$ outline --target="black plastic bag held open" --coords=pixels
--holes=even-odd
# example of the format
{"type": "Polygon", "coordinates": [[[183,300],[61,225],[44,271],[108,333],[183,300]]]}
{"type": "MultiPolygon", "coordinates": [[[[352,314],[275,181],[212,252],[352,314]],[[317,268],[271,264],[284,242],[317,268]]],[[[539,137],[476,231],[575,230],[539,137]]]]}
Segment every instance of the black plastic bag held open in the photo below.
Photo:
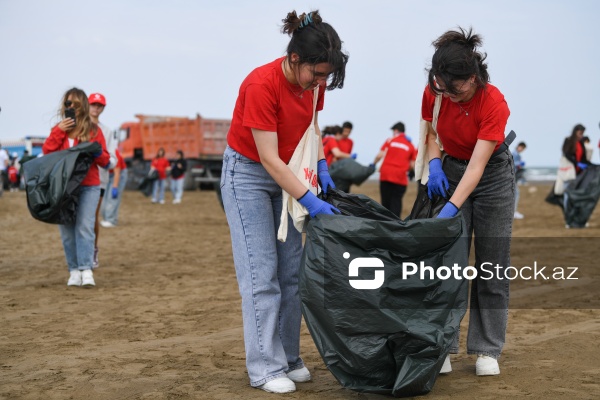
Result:
{"type": "Polygon", "coordinates": [[[386,209],[366,196],[341,193],[333,190],[326,200],[341,210],[343,215],[319,215],[308,223],[300,280],[300,294],[304,318],[318,350],[325,364],[342,386],[356,391],[391,395],[401,397],[425,394],[431,390],[466,311],[468,284],[466,279],[443,279],[438,276],[421,278],[418,273],[408,273],[421,266],[429,266],[436,272],[444,272],[455,263],[464,267],[468,263],[467,243],[464,223],[460,214],[453,218],[402,221],[386,209]]]}

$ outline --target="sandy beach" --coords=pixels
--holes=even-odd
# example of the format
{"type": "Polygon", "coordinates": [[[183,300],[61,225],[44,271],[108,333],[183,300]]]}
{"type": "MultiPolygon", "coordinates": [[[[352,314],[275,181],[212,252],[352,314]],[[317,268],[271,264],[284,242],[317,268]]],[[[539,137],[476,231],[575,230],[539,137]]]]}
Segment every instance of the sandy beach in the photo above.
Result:
{"type": "MultiPolygon", "coordinates": [[[[246,372],[240,304],[226,219],[214,191],[185,192],[182,204],[173,205],[167,192],[165,205],[153,204],[139,192],[129,191],[124,193],[118,228],[102,228],[100,236],[100,268],[95,271],[96,287],[91,289],[66,287],[68,274],[57,226],[35,221],[27,210],[25,192],[3,193],[0,204],[0,399],[258,399],[269,398],[308,399],[382,399],[386,397],[355,392],[342,388],[323,363],[304,324],[302,330],[302,355],[313,376],[312,382],[299,384],[296,393],[276,396],[250,387],[246,372]]],[[[527,265],[535,261],[578,268],[579,281],[548,282],[516,281],[512,287],[507,343],[500,361],[501,376],[475,377],[474,356],[466,355],[464,334],[461,340],[461,353],[453,358],[453,373],[440,377],[426,399],[600,399],[600,266],[596,263],[600,254],[600,210],[596,209],[587,229],[565,229],[560,208],[544,203],[550,184],[522,186],[519,210],[526,218],[514,222],[512,265],[527,265]]],[[[370,181],[352,190],[379,200],[378,182],[370,181]]],[[[415,186],[411,184],[405,197],[403,217],[408,214],[415,197],[415,186]]],[[[461,326],[466,333],[468,313],[461,326]]]]}

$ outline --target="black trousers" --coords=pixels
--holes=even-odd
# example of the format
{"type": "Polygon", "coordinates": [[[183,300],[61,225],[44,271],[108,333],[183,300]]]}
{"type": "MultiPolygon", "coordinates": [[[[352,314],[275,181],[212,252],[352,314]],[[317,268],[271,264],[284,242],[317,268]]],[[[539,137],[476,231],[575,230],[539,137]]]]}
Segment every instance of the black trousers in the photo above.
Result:
{"type": "Polygon", "coordinates": [[[402,205],[402,200],[404,195],[406,191],[406,186],[386,181],[380,181],[381,204],[386,208],[392,212],[399,217],[401,217],[402,205]]]}

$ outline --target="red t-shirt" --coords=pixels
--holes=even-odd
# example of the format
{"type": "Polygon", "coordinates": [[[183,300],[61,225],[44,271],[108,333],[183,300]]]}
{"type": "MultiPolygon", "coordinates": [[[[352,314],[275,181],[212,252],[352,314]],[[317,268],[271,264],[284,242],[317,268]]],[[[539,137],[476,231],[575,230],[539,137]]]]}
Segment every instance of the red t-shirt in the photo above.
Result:
{"type": "MultiPolygon", "coordinates": [[[[251,128],[277,133],[279,157],[287,164],[300,140],[311,123],[313,114],[313,91],[304,91],[301,96],[297,95],[301,90],[301,86],[290,84],[285,77],[281,65],[285,57],[281,57],[270,63],[255,69],[246,78],[241,85],[233,114],[232,121],[227,137],[227,144],[241,154],[259,163],[260,159],[252,133],[251,128]]],[[[320,86],[316,110],[319,111],[323,109],[325,87],[320,86]]]]}
{"type": "MultiPolygon", "coordinates": [[[[102,148],[102,154],[99,156],[94,158],[93,163],[86,176],[81,183],[82,186],[93,186],[100,185],[100,181],[99,172],[97,167],[107,166],[110,160],[110,156],[106,148],[105,138],[99,126],[98,128],[96,136],[90,139],[91,142],[98,142],[102,148]]],[[[70,148],[67,132],[64,131],[56,125],[51,131],[50,136],[45,141],[42,147],[43,154],[46,154],[70,148]]],[[[74,140],[73,146],[79,145],[79,141],[76,137],[74,140]]]]}
{"type": "Polygon", "coordinates": [[[159,180],[167,179],[166,178],[166,170],[170,165],[169,161],[165,158],[163,157],[159,157],[161,158],[154,158],[151,163],[151,167],[152,167],[158,172],[158,176],[159,180]]]}
{"type": "Polygon", "coordinates": [[[343,138],[338,141],[338,146],[340,150],[341,151],[345,153],[351,154],[352,153],[353,145],[353,141],[349,138],[345,137],[347,138],[343,138]]]}
{"type": "MultiPolygon", "coordinates": [[[[117,167],[121,170],[127,169],[127,166],[123,158],[118,149],[116,149],[115,152],[115,154],[117,158],[117,165],[114,167],[117,168],[117,167]]],[[[112,169],[109,170],[110,173],[114,173],[114,170],[112,169]]]]}
{"type": "MultiPolygon", "coordinates": [[[[451,101],[447,98],[443,98],[440,110],[436,129],[444,147],[445,152],[458,159],[467,160],[471,158],[475,145],[478,139],[493,141],[497,141],[495,151],[501,145],[505,137],[504,133],[510,112],[503,95],[495,86],[488,84],[485,89],[479,89],[470,101],[458,104],[451,101]]],[[[424,91],[422,103],[422,118],[427,121],[432,122],[435,96],[427,86],[424,91]]]]}
{"type": "Polygon", "coordinates": [[[335,157],[333,153],[333,149],[338,147],[338,143],[334,136],[328,136],[324,138],[323,139],[323,148],[326,161],[328,166],[330,166],[333,161],[334,161],[335,157]]]}
{"type": "Polygon", "coordinates": [[[380,168],[380,181],[385,181],[404,186],[408,185],[408,180],[407,173],[410,169],[410,161],[416,160],[416,151],[414,147],[406,138],[405,134],[403,133],[389,139],[382,145],[381,150],[388,150],[380,168]]]}

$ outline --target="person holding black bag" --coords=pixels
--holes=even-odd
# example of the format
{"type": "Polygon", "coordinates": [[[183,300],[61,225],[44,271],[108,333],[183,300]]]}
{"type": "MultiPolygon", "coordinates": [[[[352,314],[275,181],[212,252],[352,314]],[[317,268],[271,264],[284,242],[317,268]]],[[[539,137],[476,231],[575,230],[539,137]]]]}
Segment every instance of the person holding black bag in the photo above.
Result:
{"type": "Polygon", "coordinates": [[[287,14],[282,31],[291,36],[286,55],[253,70],[241,84],[227,140],[220,185],[224,207],[230,229],[234,261],[241,298],[247,369],[251,386],[268,392],[283,393],[296,391],[295,383],[309,381],[311,376],[300,355],[300,337],[301,315],[298,281],[302,252],[302,234],[290,223],[282,230],[283,225],[292,219],[288,214],[290,202],[297,211],[296,201],[313,217],[322,214],[334,214],[338,210],[317,197],[311,190],[317,188],[317,177],[323,192],[335,187],[327,169],[318,122],[318,113],[323,107],[325,91],[343,87],[348,56],[342,52],[342,42],[333,27],[323,21],[318,11],[299,15],[293,11],[287,14]],[[310,177],[303,182],[289,165],[303,160],[305,155],[315,163],[308,168],[310,177]],[[285,237],[278,241],[278,226],[285,237]],[[308,151],[299,145],[304,142],[308,151]]]}
{"type": "Polygon", "coordinates": [[[94,251],[96,210],[100,196],[100,180],[98,167],[107,168],[110,160],[103,133],[99,127],[91,121],[88,98],[82,89],[72,88],[65,92],[58,115],[65,116],[51,131],[42,148],[44,154],[48,154],[75,146],[83,142],[96,142],[101,145],[102,150],[94,155],[94,162],[79,187],[79,199],[74,223],[66,225],[59,225],[62,242],[70,275],[67,285],[88,287],[95,286],[95,282],[92,271],[94,255],[94,251]]]}
{"type": "MultiPolygon", "coordinates": [[[[503,94],[491,84],[485,61],[486,55],[477,50],[482,43],[481,37],[469,30],[448,31],[433,42],[435,49],[422,102],[422,117],[427,123],[427,157],[429,161],[429,172],[427,188],[430,197],[441,196],[448,199],[437,218],[452,218],[460,211],[466,223],[469,242],[473,233],[478,277],[472,281],[467,350],[467,354],[477,354],[476,375],[498,375],[500,371],[498,362],[505,340],[508,315],[509,285],[508,280],[500,280],[497,275],[489,280],[482,280],[481,263],[487,262],[500,265],[500,274],[510,265],[510,246],[514,209],[515,187],[513,160],[508,145],[514,136],[510,134],[505,143],[504,132],[510,112],[503,94]],[[441,103],[435,129],[432,124],[436,97],[441,103]],[[446,155],[443,160],[439,140],[446,155]]],[[[449,353],[458,353],[458,332],[449,353]]],[[[451,372],[449,355],[440,372],[451,372]]]]}

